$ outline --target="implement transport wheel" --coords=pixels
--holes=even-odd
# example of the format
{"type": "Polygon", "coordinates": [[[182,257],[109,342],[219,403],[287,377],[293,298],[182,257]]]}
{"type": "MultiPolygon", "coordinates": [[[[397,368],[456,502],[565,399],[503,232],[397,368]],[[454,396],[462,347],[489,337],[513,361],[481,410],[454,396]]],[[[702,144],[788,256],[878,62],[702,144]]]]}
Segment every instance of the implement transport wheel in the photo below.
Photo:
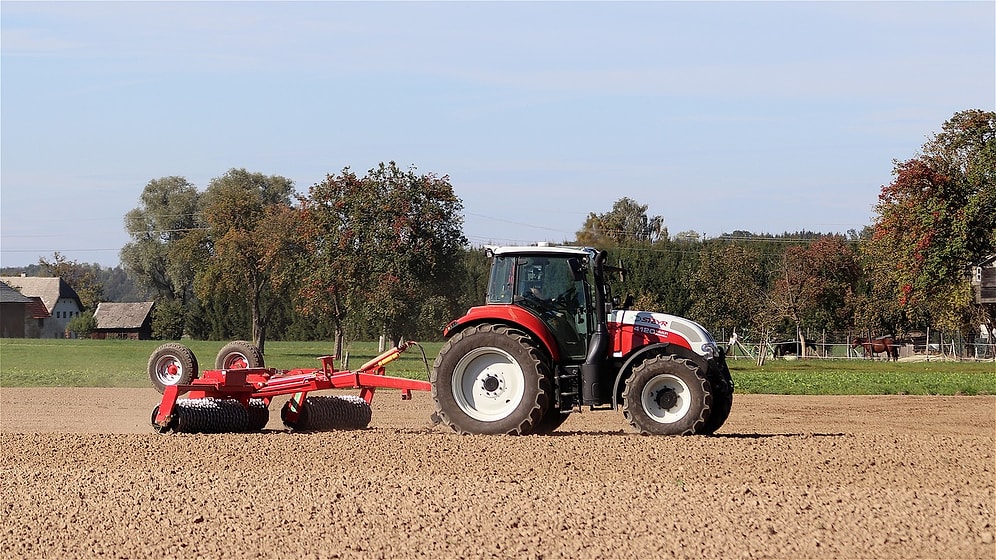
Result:
{"type": "Polygon", "coordinates": [[[524,332],[501,325],[482,324],[468,328],[454,335],[442,348],[434,364],[430,377],[436,413],[441,422],[462,434],[504,434],[521,435],[532,433],[538,426],[548,408],[552,389],[550,381],[550,368],[543,353],[524,332]]]}
{"type": "Polygon", "coordinates": [[[695,363],[689,360],[667,355],[650,358],[634,368],[631,376],[627,379],[623,397],[623,415],[642,435],[690,435],[703,433],[711,411],[712,397],[708,380],[695,363]]]}
{"type": "Polygon", "coordinates": [[[226,369],[235,369],[258,368],[265,367],[263,355],[257,346],[247,341],[238,340],[226,344],[219,352],[216,358],[215,369],[221,370],[226,369]]]}
{"type": "Polygon", "coordinates": [[[296,421],[289,420],[290,406],[290,400],[285,404],[281,411],[281,419],[286,426],[296,431],[315,431],[354,430],[366,428],[371,420],[372,412],[370,405],[363,399],[357,396],[345,395],[347,396],[310,396],[306,398],[296,421]]]}
{"type": "Polygon", "coordinates": [[[151,383],[159,393],[164,393],[166,386],[189,383],[198,376],[198,366],[196,358],[191,350],[185,346],[175,343],[167,343],[158,347],[149,358],[147,370],[151,383]]]}

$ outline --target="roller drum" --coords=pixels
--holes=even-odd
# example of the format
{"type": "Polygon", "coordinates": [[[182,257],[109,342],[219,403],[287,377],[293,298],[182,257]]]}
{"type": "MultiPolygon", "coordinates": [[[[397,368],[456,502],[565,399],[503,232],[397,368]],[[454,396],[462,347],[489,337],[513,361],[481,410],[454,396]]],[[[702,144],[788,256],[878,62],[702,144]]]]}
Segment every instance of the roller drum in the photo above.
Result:
{"type": "Polygon", "coordinates": [[[304,407],[296,423],[284,423],[295,430],[306,431],[352,430],[366,428],[371,419],[372,411],[369,404],[361,398],[356,396],[310,396],[305,399],[304,407]]]}
{"type": "Polygon", "coordinates": [[[201,399],[192,399],[178,400],[175,407],[176,421],[175,431],[187,433],[234,433],[250,431],[251,424],[249,411],[238,400],[230,399],[223,399],[205,398],[201,399]]]}

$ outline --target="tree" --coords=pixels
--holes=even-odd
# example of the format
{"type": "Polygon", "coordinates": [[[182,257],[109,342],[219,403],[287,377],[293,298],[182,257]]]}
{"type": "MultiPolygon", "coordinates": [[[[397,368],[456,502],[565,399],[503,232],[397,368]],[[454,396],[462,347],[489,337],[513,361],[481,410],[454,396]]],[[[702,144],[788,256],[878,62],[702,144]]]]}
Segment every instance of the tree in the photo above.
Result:
{"type": "Polygon", "coordinates": [[[233,169],[212,180],[203,195],[203,216],[210,233],[206,241],[209,258],[195,276],[195,291],[202,301],[213,297],[228,297],[248,303],[251,317],[251,335],[254,344],[264,351],[270,319],[279,302],[292,296],[297,288],[296,283],[301,270],[305,247],[299,228],[301,221],[300,211],[290,203],[294,183],[283,177],[251,173],[243,169],[233,169]]]}
{"type": "Polygon", "coordinates": [[[702,246],[700,242],[689,240],[670,240],[665,237],[655,243],[630,241],[615,247],[610,253],[610,263],[619,262],[626,271],[622,284],[613,287],[620,297],[633,293],[635,308],[662,311],[678,315],[687,315],[691,309],[693,288],[690,281],[698,266],[698,254],[702,246]]]}
{"type": "Polygon", "coordinates": [[[145,187],[140,197],[140,205],[125,215],[125,227],[132,240],[121,249],[120,258],[128,273],[143,285],[153,289],[163,298],[184,301],[192,285],[194,272],[185,251],[177,250],[182,241],[205,227],[199,216],[199,192],[184,177],[170,176],[151,180],[145,187]]]}
{"type": "Polygon", "coordinates": [[[625,196],[614,203],[611,211],[602,214],[590,213],[581,229],[576,234],[576,242],[581,245],[603,247],[635,242],[655,243],[660,240],[667,237],[667,230],[664,226],[664,218],[660,216],[647,217],[647,207],[625,196]]]}
{"type": "Polygon", "coordinates": [[[372,169],[362,179],[348,169],[311,187],[303,205],[309,241],[309,274],[304,284],[304,299],[309,313],[324,313],[337,322],[337,350],[341,349],[349,317],[353,332],[372,324],[376,332],[389,336],[394,343],[417,332],[422,324],[437,323],[441,330],[451,306],[444,304],[455,291],[459,275],[454,274],[466,241],[462,233],[461,201],[455,195],[447,177],[429,173],[419,175],[414,167],[403,171],[392,161],[372,169]]]}
{"type": "Polygon", "coordinates": [[[881,290],[895,297],[909,322],[929,322],[953,330],[963,328],[975,312],[967,296],[965,273],[968,266],[996,250],[996,156],[996,113],[977,110],[958,112],[942,126],[942,130],[923,146],[923,154],[910,160],[895,163],[893,183],[883,187],[879,196],[872,238],[864,246],[863,254],[867,273],[874,290],[881,290]]]}
{"type": "Polygon", "coordinates": [[[73,288],[79,297],[85,310],[94,311],[99,303],[104,301],[103,287],[93,267],[74,260],[69,260],[56,251],[51,262],[43,257],[39,259],[39,264],[44,272],[54,277],[60,278],[73,288]]]}
{"type": "Polygon", "coordinates": [[[131,239],[120,251],[120,259],[129,276],[142,286],[154,290],[161,310],[155,331],[162,337],[173,339],[176,332],[182,334],[189,319],[194,298],[193,287],[196,272],[207,257],[205,249],[206,228],[199,210],[200,196],[195,187],[183,177],[169,176],[149,181],[141,194],[138,207],[128,212],[124,218],[126,229],[131,239]]]}
{"type": "Polygon", "coordinates": [[[97,323],[94,317],[94,313],[90,310],[86,310],[71,319],[67,324],[66,329],[74,333],[81,338],[89,337],[97,328],[97,323]]]}
{"type": "Polygon", "coordinates": [[[704,246],[697,270],[692,278],[692,305],[690,313],[696,320],[708,326],[716,332],[720,331],[746,333],[755,327],[758,312],[765,298],[764,278],[759,252],[745,244],[737,242],[713,241],[704,246]]]}
{"type": "Polygon", "coordinates": [[[804,349],[806,328],[832,328],[849,324],[853,315],[854,294],[860,273],[856,256],[841,236],[831,235],[822,237],[807,245],[791,246],[785,250],[773,276],[763,315],[770,326],[776,326],[779,321],[788,321],[794,327],[795,333],[804,349]]]}

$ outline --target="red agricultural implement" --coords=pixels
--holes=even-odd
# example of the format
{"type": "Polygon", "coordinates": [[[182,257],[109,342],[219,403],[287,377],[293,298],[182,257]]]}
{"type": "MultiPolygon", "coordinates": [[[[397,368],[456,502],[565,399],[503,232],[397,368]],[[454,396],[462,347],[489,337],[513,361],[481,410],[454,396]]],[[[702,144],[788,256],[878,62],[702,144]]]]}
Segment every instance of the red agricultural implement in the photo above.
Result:
{"type": "Polygon", "coordinates": [[[152,383],[163,395],[160,403],[152,412],[152,423],[157,432],[206,432],[211,433],[257,431],[265,427],[269,419],[269,405],[274,397],[292,395],[281,408],[281,419],[286,426],[298,430],[355,429],[366,427],[371,417],[370,404],[377,388],[400,389],[402,399],[410,399],[412,390],[431,391],[429,382],[385,375],[385,366],[417,342],[408,342],[387,351],[352,371],[340,371],[335,368],[333,356],[320,356],[321,368],[281,370],[264,367],[263,358],[257,347],[245,341],[235,341],[225,346],[217,356],[216,369],[206,370],[198,376],[196,359],[188,347],[173,343],[163,344],[150,357],[148,370],[152,383]],[[308,396],[312,391],[359,388],[359,396],[308,396]]]}

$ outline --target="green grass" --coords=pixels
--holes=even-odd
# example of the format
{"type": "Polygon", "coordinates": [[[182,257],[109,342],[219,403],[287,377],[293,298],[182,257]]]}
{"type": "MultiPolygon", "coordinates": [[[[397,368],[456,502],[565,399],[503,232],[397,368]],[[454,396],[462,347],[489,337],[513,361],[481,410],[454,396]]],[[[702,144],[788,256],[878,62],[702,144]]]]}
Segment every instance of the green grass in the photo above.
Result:
{"type": "Polygon", "coordinates": [[[965,395],[996,394],[996,362],[933,361],[929,362],[895,362],[860,360],[808,360],[770,360],[760,367],[750,360],[730,360],[730,368],[738,393],[787,394],[800,395],[871,395],[894,394],[929,395],[965,395]]]}
{"type": "MultiPolygon", "coordinates": [[[[730,360],[730,366],[738,393],[833,395],[912,394],[921,395],[996,394],[996,363],[938,361],[911,363],[859,360],[770,360],[760,368],[750,360],[730,360]]],[[[75,387],[150,387],[147,372],[148,357],[162,341],[1,339],[0,344],[0,387],[54,386],[75,387]]],[[[332,353],[328,342],[289,342],[271,341],[266,344],[266,365],[282,369],[320,367],[316,357],[332,353]]],[[[426,380],[426,367],[417,347],[403,353],[400,359],[386,366],[389,375],[426,380]]],[[[215,357],[225,341],[182,341],[196,354],[201,369],[213,368],[215,357]]],[[[349,345],[350,366],[356,368],[377,354],[375,342],[360,342],[349,345]]],[[[442,344],[437,342],[423,344],[430,367],[442,344]]]]}
{"type": "MultiPolygon", "coordinates": [[[[151,387],[147,374],[148,357],[163,341],[104,340],[2,339],[0,343],[0,387],[60,386],[67,387],[151,387]]],[[[324,342],[293,342],[271,341],[266,343],[266,366],[282,369],[321,367],[317,357],[333,353],[331,344],[324,342]]],[[[385,366],[389,375],[427,380],[426,368],[421,353],[416,346],[401,355],[400,359],[385,366]]],[[[214,368],[215,356],[227,341],[207,341],[185,340],[181,342],[194,352],[201,370],[214,368]]],[[[349,365],[355,369],[378,354],[376,343],[360,342],[349,345],[349,365]]],[[[423,347],[430,367],[442,343],[424,343],[423,347]]],[[[337,360],[335,365],[341,368],[341,362],[337,360]]]]}

